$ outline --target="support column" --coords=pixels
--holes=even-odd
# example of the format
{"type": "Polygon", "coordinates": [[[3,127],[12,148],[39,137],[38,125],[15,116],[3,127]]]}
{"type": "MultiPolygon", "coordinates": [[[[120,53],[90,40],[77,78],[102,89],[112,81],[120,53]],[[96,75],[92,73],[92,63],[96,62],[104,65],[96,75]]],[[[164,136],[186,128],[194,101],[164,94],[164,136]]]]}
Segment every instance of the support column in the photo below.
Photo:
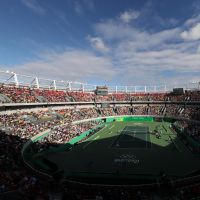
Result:
{"type": "Polygon", "coordinates": [[[39,81],[37,77],[35,77],[35,80],[37,89],[39,89],[40,85],[39,87],[39,81]]]}
{"type": "Polygon", "coordinates": [[[82,92],[84,92],[84,84],[82,84],[82,92]]]}
{"type": "Polygon", "coordinates": [[[13,75],[16,86],[19,86],[18,78],[16,73],[13,74],[15,75],[13,75]]]}
{"type": "Polygon", "coordinates": [[[56,80],[53,80],[53,87],[55,91],[57,89],[56,80]]]}

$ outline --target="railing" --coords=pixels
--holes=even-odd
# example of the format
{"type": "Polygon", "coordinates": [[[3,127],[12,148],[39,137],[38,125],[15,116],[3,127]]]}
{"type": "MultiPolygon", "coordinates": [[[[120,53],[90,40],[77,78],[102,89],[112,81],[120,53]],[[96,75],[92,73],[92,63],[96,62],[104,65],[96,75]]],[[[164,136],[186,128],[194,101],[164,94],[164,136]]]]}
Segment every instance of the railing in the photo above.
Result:
{"type": "MultiPolygon", "coordinates": [[[[89,84],[85,83],[77,82],[62,80],[55,80],[43,78],[40,78],[36,76],[18,74],[14,72],[6,71],[1,71],[0,69],[0,83],[9,85],[13,85],[17,87],[27,87],[41,89],[48,89],[59,90],[72,91],[89,92],[93,92],[96,88],[97,85],[89,84]]],[[[143,86],[108,86],[108,92],[111,93],[159,93],[168,92],[172,91],[173,86],[159,85],[145,85],[143,86]]]]}

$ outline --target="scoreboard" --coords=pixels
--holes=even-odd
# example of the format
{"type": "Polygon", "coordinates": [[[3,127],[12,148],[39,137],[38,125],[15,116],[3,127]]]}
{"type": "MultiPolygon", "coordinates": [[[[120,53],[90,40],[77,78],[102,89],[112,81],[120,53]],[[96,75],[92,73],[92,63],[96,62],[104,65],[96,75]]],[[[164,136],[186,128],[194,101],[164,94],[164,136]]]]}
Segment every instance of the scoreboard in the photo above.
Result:
{"type": "Polygon", "coordinates": [[[99,95],[103,96],[104,95],[108,95],[108,87],[106,86],[97,86],[96,89],[96,94],[99,95]]]}
{"type": "Polygon", "coordinates": [[[182,88],[173,88],[173,94],[177,95],[181,95],[184,94],[184,89],[182,88]]]}

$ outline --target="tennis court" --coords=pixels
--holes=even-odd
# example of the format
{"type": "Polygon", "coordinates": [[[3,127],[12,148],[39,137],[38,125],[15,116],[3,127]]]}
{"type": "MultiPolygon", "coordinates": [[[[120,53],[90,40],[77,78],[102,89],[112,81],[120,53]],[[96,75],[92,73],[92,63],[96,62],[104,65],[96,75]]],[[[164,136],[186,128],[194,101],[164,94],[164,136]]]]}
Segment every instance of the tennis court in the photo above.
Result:
{"type": "MultiPolygon", "coordinates": [[[[103,128],[79,144],[74,146],[69,150],[60,150],[45,152],[35,160],[38,163],[42,162],[43,164],[42,157],[58,166],[59,170],[63,170],[66,177],[74,179],[78,177],[84,178],[87,177],[93,177],[128,178],[152,179],[156,178],[162,170],[167,174],[173,177],[183,177],[192,173],[199,169],[200,163],[199,158],[195,157],[185,145],[170,128],[170,123],[166,122],[113,122],[105,124],[103,128]],[[159,131],[161,137],[158,139],[154,133],[155,130],[159,131]]],[[[40,168],[44,168],[42,164],[40,168]]]]}
{"type": "Polygon", "coordinates": [[[112,147],[119,148],[151,148],[151,143],[150,138],[149,127],[147,126],[126,126],[121,132],[119,136],[117,138],[112,145],[112,147]]]}

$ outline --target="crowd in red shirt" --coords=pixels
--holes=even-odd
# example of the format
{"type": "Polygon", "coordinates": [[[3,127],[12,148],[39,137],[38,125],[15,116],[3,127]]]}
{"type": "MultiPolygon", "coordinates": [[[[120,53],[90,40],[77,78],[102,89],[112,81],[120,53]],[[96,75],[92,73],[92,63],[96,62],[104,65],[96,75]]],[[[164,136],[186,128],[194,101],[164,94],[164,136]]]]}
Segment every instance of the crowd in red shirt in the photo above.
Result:
{"type": "MultiPolygon", "coordinates": [[[[172,93],[119,93],[115,93],[109,94],[105,96],[99,96],[92,92],[82,92],[64,91],[56,90],[38,89],[34,89],[22,87],[6,86],[0,85],[0,94],[4,95],[10,99],[14,103],[24,103],[47,102],[69,102],[73,101],[80,102],[87,102],[118,101],[200,101],[200,91],[185,91],[185,94],[181,95],[175,95],[172,93]]],[[[4,99],[0,98],[0,102],[4,103],[4,99]]]]}

